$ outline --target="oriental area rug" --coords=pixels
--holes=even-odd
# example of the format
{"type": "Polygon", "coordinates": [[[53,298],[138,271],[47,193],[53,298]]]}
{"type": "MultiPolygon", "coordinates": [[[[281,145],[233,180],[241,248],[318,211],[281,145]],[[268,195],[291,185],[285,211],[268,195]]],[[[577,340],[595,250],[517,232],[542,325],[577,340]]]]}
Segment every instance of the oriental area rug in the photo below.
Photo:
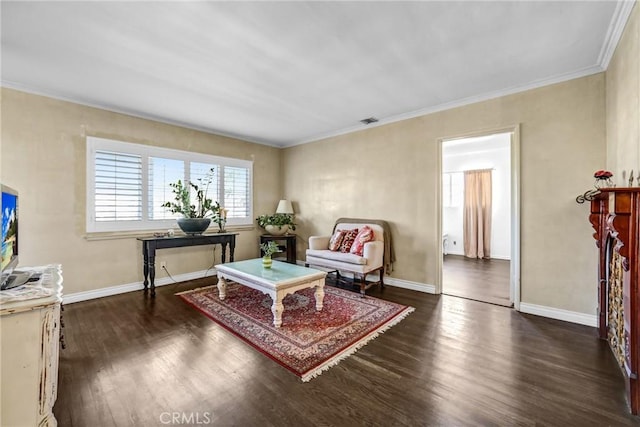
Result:
{"type": "Polygon", "coordinates": [[[269,296],[251,288],[228,282],[225,301],[219,300],[217,287],[213,286],[189,291],[177,294],[191,305],[262,353],[297,375],[305,382],[317,376],[347,357],[410,314],[415,308],[371,297],[360,298],[360,294],[337,288],[325,286],[324,308],[320,313],[315,310],[314,289],[305,289],[286,296],[283,302],[284,308],[281,328],[275,328],[272,323],[271,300],[269,296]]]}

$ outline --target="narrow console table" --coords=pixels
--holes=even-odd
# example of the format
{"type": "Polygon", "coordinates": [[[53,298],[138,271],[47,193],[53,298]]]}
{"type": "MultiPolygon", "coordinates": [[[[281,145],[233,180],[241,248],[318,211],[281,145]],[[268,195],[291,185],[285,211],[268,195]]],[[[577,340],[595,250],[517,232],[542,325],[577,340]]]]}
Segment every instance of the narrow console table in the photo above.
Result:
{"type": "Polygon", "coordinates": [[[144,281],[144,290],[146,291],[150,284],[151,295],[155,297],[155,256],[157,248],[158,249],[217,244],[222,245],[221,262],[225,264],[226,258],[226,249],[229,245],[230,262],[234,261],[235,240],[237,233],[217,233],[211,234],[155,237],[136,238],[142,242],[142,251],[144,263],[143,267],[144,281]]]}

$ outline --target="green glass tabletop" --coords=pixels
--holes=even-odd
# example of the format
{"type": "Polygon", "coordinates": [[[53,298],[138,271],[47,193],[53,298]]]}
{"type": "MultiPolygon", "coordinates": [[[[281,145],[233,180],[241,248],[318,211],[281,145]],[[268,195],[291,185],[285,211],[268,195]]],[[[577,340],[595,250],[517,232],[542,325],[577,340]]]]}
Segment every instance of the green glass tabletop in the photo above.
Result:
{"type": "Polygon", "coordinates": [[[261,278],[268,281],[275,283],[303,277],[320,273],[327,274],[323,271],[280,261],[273,261],[271,268],[267,269],[262,266],[262,259],[252,259],[243,261],[233,262],[217,265],[216,268],[222,267],[226,269],[230,269],[242,273],[261,278]]]}

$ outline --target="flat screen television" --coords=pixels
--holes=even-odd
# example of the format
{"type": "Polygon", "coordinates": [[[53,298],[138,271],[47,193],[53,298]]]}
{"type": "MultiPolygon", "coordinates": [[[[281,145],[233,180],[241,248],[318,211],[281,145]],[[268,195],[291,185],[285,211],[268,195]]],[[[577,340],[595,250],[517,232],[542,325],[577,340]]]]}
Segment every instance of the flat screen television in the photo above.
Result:
{"type": "Polygon", "coordinates": [[[18,241],[18,218],[19,214],[18,199],[18,192],[10,187],[0,184],[1,194],[1,201],[0,208],[2,212],[2,225],[1,235],[2,239],[1,248],[1,262],[0,291],[22,285],[29,280],[30,276],[28,273],[18,272],[14,270],[18,264],[18,241]]]}

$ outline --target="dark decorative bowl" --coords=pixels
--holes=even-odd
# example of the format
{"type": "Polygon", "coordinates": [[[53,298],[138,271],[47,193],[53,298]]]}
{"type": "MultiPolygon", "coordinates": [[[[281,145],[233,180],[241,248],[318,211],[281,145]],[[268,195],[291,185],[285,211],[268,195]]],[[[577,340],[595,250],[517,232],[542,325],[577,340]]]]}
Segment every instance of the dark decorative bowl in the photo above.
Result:
{"type": "Polygon", "coordinates": [[[185,234],[190,235],[198,235],[203,233],[209,227],[211,220],[210,218],[177,218],[177,223],[180,228],[185,234]]]}

